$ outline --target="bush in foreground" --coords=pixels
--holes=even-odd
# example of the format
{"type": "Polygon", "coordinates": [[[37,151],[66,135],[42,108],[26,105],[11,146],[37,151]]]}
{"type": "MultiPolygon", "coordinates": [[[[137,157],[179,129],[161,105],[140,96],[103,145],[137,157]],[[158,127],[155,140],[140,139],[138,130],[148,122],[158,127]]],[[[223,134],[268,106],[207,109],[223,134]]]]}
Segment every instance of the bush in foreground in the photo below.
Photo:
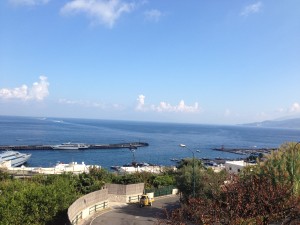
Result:
{"type": "Polygon", "coordinates": [[[0,196],[0,217],[1,219],[0,224],[28,224],[32,225],[51,224],[63,224],[68,222],[66,214],[66,210],[79,195],[79,194],[76,190],[76,179],[70,175],[51,175],[49,176],[38,176],[30,180],[9,179],[3,180],[0,184],[1,195],[0,196]]]}

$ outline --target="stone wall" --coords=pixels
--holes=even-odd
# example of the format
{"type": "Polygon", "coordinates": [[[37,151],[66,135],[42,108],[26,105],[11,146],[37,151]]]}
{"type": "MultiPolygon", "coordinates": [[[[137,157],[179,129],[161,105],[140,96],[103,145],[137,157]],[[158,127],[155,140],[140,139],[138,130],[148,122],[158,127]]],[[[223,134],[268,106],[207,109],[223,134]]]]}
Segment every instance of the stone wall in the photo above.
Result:
{"type": "Polygon", "coordinates": [[[139,200],[138,196],[143,194],[144,190],[144,183],[140,183],[136,184],[125,185],[119,184],[108,184],[106,185],[108,190],[109,201],[112,202],[121,202],[123,203],[136,202],[139,200]]]}

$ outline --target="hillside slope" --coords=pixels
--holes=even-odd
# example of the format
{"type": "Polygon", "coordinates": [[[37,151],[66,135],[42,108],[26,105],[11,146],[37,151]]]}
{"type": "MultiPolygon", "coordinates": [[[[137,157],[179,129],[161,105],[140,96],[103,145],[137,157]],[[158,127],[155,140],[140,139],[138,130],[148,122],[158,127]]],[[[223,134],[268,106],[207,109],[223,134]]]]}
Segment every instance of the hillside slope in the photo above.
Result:
{"type": "Polygon", "coordinates": [[[241,125],[248,126],[262,127],[277,128],[285,128],[296,129],[300,129],[300,118],[293,118],[295,119],[277,120],[270,120],[259,122],[244,124],[241,125]]]}

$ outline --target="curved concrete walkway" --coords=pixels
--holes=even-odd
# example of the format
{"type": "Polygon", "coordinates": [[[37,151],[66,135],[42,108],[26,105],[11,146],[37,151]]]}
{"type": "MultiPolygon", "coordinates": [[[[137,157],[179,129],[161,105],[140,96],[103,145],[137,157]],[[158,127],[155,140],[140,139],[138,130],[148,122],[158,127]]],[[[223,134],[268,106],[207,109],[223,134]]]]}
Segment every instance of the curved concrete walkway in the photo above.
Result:
{"type": "Polygon", "coordinates": [[[109,207],[98,212],[94,214],[90,217],[84,219],[80,221],[81,222],[77,224],[80,225],[88,225],[92,224],[92,221],[96,218],[102,215],[103,214],[104,214],[113,210],[118,209],[124,207],[128,205],[127,203],[115,202],[109,202],[109,207]]]}
{"type": "MultiPolygon", "coordinates": [[[[130,203],[114,202],[110,202],[108,208],[100,211],[92,215],[92,216],[85,219],[81,221],[80,222],[78,225],[91,225],[95,224],[92,222],[98,217],[106,213],[108,213],[114,210],[122,209],[124,207],[131,205],[136,205],[139,203],[130,203]]],[[[176,198],[176,195],[164,195],[166,196],[156,197],[155,200],[160,201],[158,200],[168,199],[166,198],[174,199],[175,196],[176,198]]],[[[178,199],[179,201],[179,198],[178,199]]]]}

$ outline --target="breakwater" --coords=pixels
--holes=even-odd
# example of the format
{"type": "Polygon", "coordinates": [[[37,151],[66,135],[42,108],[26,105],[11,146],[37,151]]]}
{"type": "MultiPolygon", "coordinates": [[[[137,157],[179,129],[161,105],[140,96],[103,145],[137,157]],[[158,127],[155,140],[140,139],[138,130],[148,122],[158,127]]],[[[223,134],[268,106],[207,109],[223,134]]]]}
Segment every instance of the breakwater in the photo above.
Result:
{"type": "MultiPolygon", "coordinates": [[[[116,149],[125,148],[132,149],[136,149],[139,147],[144,147],[149,146],[149,144],[145,142],[129,142],[131,143],[127,143],[107,144],[84,144],[88,146],[86,149],[96,150],[103,149],[116,149]]],[[[17,151],[26,150],[54,150],[52,147],[56,145],[0,145],[0,150],[19,150],[17,151]]],[[[56,150],[60,150],[64,151],[61,149],[54,149],[56,150]]],[[[81,149],[79,150],[83,150],[85,149],[81,149]]]]}
{"type": "Polygon", "coordinates": [[[242,155],[259,154],[259,153],[264,154],[269,154],[273,151],[279,150],[276,148],[226,148],[223,146],[219,148],[213,148],[212,150],[231,153],[242,155]]]}

